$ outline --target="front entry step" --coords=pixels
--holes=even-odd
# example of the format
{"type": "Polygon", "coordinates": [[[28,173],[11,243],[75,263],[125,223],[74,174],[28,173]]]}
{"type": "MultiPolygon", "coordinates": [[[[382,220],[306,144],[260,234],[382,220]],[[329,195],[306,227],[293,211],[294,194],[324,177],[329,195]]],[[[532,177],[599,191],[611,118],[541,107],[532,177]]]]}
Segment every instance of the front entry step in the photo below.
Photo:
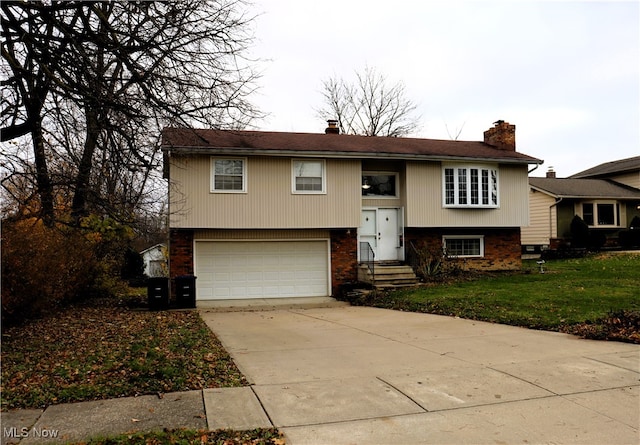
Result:
{"type": "Polygon", "coordinates": [[[376,288],[406,287],[418,285],[418,279],[413,270],[410,266],[397,263],[375,263],[374,268],[374,276],[367,265],[360,265],[358,273],[359,279],[361,281],[375,285],[376,288]]]}

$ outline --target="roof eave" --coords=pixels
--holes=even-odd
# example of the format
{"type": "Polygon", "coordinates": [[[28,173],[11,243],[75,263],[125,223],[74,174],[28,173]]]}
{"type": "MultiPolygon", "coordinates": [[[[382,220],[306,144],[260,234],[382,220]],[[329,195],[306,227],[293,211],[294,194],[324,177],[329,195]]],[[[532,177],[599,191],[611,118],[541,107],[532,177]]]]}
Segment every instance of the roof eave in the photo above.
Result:
{"type": "Polygon", "coordinates": [[[545,161],[535,158],[520,158],[442,155],[411,154],[393,153],[369,152],[325,151],[293,150],[265,150],[245,148],[215,147],[199,147],[167,145],[161,147],[162,151],[182,154],[227,155],[243,156],[250,155],[261,155],[285,157],[291,156],[302,157],[321,157],[343,159],[356,159],[371,158],[417,160],[428,160],[475,161],[480,160],[487,162],[518,164],[541,164],[545,161]]]}
{"type": "Polygon", "coordinates": [[[544,193],[550,196],[555,198],[570,199],[602,199],[629,200],[631,201],[640,199],[640,196],[635,197],[615,195],[582,195],[568,194],[556,193],[530,184],[530,188],[538,192],[544,193]]]}

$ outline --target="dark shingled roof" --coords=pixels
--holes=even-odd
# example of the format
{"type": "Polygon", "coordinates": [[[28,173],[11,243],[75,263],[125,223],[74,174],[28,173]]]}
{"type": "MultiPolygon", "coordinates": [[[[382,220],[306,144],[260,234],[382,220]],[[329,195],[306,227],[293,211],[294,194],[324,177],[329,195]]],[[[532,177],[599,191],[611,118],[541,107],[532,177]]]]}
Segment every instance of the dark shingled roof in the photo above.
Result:
{"type": "Polygon", "coordinates": [[[640,156],[629,158],[615,161],[607,162],[583,171],[570,176],[570,178],[593,178],[636,171],[640,171],[640,156]]]}
{"type": "Polygon", "coordinates": [[[546,192],[556,197],[577,198],[599,198],[622,199],[640,199],[640,190],[621,184],[615,182],[602,179],[585,179],[563,178],[545,178],[529,177],[529,184],[535,189],[546,192]]]}
{"type": "Polygon", "coordinates": [[[345,157],[379,157],[403,159],[412,158],[439,159],[479,159],[510,163],[541,164],[541,160],[518,152],[499,149],[482,142],[421,139],[413,138],[373,137],[350,135],[248,131],[173,128],[165,128],[162,133],[162,149],[180,153],[220,153],[287,155],[295,154],[302,155],[345,157]]]}

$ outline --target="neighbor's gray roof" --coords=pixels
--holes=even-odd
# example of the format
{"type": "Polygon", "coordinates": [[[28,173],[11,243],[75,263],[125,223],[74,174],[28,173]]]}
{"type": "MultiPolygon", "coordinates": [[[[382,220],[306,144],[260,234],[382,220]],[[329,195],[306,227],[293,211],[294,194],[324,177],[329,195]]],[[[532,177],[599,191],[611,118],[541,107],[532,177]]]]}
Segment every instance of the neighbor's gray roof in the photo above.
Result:
{"type": "Polygon", "coordinates": [[[609,175],[618,174],[636,171],[640,171],[640,156],[629,158],[608,162],[599,165],[570,176],[570,178],[595,178],[609,175]]]}
{"type": "Polygon", "coordinates": [[[502,150],[480,141],[460,141],[386,137],[373,137],[337,134],[219,130],[205,129],[165,128],[162,133],[162,146],[164,150],[181,153],[196,153],[209,154],[221,153],[282,155],[349,157],[378,157],[402,159],[416,158],[427,159],[478,159],[509,163],[532,164],[541,164],[542,160],[514,151],[502,150]]]}
{"type": "Polygon", "coordinates": [[[544,178],[530,177],[529,182],[530,186],[537,190],[545,192],[556,197],[573,198],[598,198],[621,199],[640,199],[640,190],[621,184],[612,181],[601,179],[550,178],[544,178]]]}

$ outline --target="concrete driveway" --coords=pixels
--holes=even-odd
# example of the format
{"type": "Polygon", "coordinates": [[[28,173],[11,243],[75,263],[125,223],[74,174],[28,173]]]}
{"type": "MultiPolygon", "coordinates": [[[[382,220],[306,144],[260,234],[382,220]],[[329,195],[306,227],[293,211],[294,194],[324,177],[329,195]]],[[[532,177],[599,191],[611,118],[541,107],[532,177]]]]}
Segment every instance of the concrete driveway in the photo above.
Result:
{"type": "Polygon", "coordinates": [[[203,318],[228,350],[243,373],[253,384],[251,388],[272,424],[280,429],[291,444],[460,444],[570,443],[583,444],[638,444],[640,416],[640,346],[622,343],[581,340],[568,335],[445,317],[362,307],[337,307],[314,309],[293,309],[258,312],[201,312],[203,318]]]}

